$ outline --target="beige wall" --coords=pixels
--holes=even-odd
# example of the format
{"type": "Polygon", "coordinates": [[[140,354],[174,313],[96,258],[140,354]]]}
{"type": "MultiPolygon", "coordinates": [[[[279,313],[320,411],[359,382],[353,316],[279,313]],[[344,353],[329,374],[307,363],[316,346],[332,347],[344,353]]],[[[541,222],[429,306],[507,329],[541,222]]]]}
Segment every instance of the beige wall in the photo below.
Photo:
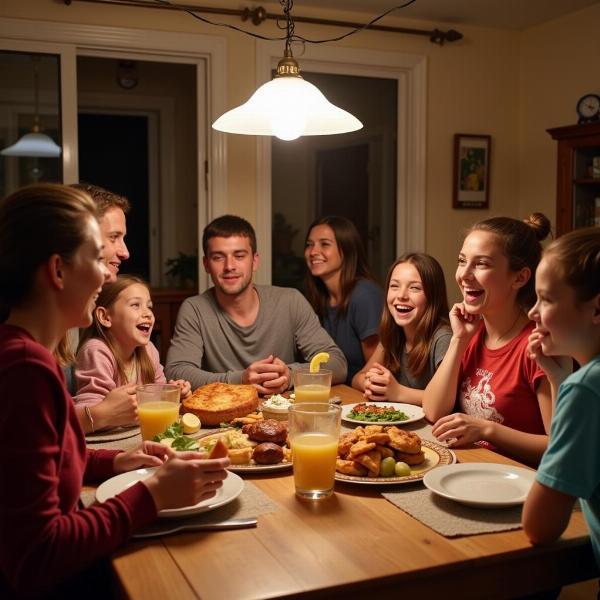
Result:
{"type": "MultiPolygon", "coordinates": [[[[597,77],[600,51],[597,33],[600,29],[600,6],[596,6],[523,32],[453,25],[465,35],[463,40],[440,47],[431,43],[425,37],[366,31],[340,42],[343,46],[412,53],[428,56],[426,247],[428,251],[440,259],[449,279],[450,298],[455,297],[452,273],[463,230],[471,223],[492,214],[503,214],[521,217],[533,209],[542,209],[554,218],[555,149],[544,129],[575,122],[574,108],[577,98],[584,92],[600,90],[597,77]],[[451,209],[453,136],[456,132],[490,134],[493,140],[491,172],[491,202],[489,211],[451,209]]],[[[255,47],[253,39],[234,32],[205,25],[186,15],[168,11],[78,3],[67,6],[46,0],[2,0],[0,16],[5,16],[175,31],[198,32],[223,36],[227,39],[228,83],[228,104],[234,106],[244,102],[255,88],[255,47]]],[[[229,209],[254,220],[256,212],[255,142],[252,137],[228,136],[228,171],[229,209]]],[[[294,7],[297,14],[365,20],[364,15],[303,8],[299,0],[294,7]]],[[[296,30],[309,38],[339,35],[340,29],[299,24],[296,30]]],[[[390,21],[398,25],[427,28],[444,25],[396,18],[390,21]]],[[[271,22],[255,30],[267,35],[278,34],[271,22]]],[[[203,3],[222,6],[227,3],[223,0],[203,3]]],[[[278,5],[264,5],[272,12],[279,11],[278,5]]],[[[253,27],[231,18],[229,21],[249,28],[253,27]]],[[[228,3],[239,8],[240,3],[228,3]]]]}
{"type": "Polygon", "coordinates": [[[586,9],[528,30],[522,36],[519,79],[519,189],[520,213],[525,214],[539,209],[555,219],[556,182],[556,142],[551,139],[545,129],[574,124],[578,121],[575,109],[578,98],[587,93],[600,94],[600,3],[586,9]]]}

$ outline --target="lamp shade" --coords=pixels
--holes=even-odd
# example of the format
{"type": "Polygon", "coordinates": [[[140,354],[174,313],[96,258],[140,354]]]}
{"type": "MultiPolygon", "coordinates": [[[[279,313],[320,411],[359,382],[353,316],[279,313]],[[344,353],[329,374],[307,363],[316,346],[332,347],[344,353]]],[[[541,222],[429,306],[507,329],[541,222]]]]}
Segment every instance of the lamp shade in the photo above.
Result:
{"type": "Polygon", "coordinates": [[[291,140],[308,135],[327,135],[351,132],[362,128],[362,123],[348,112],[330,103],[317,87],[298,76],[293,77],[277,77],[260,87],[246,103],[225,113],[214,122],[212,127],[219,131],[249,135],[273,135],[284,140],[291,140]]]}
{"type": "Polygon", "coordinates": [[[0,154],[5,156],[26,157],[58,157],[61,153],[61,147],[56,144],[50,137],[42,133],[37,132],[33,132],[24,135],[14,144],[3,149],[0,154]]]}

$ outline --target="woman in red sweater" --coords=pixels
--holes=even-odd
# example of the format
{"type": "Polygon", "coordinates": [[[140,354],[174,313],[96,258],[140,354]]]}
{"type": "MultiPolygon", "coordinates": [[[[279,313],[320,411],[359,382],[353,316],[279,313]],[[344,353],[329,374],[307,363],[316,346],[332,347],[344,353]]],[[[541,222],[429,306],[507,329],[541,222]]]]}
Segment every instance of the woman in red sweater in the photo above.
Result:
{"type": "Polygon", "coordinates": [[[159,510],[194,504],[215,494],[226,475],[227,459],[205,460],[201,453],[177,453],[152,442],[146,442],[138,449],[126,452],[86,449],[84,437],[63,377],[52,351],[70,327],[87,327],[91,322],[91,313],[107,273],[102,256],[101,238],[93,203],[86,193],[65,186],[44,184],[23,188],[0,202],[0,399],[0,437],[3,446],[0,455],[0,598],[47,595],[69,597],[73,578],[124,543],[132,533],[154,520],[159,510]],[[159,466],[155,473],[107,502],[83,510],[78,504],[83,482],[95,481],[144,466],[159,466]]]}

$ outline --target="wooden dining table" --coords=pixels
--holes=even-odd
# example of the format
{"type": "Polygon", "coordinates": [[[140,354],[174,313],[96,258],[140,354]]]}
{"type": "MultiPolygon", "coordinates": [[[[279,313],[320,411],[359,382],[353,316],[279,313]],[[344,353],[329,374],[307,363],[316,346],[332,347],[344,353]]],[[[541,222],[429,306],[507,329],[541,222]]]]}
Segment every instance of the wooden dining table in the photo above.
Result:
{"type": "MultiPolygon", "coordinates": [[[[129,598],[143,600],[172,598],[176,599],[231,600],[274,598],[346,598],[384,597],[424,599],[441,598],[512,598],[596,577],[598,573],[582,512],[574,511],[568,528],[558,542],[542,547],[532,547],[522,529],[452,538],[438,534],[384,498],[380,487],[336,482],[335,494],[327,500],[307,502],[295,497],[293,477],[290,470],[269,475],[243,475],[278,505],[275,512],[259,515],[257,528],[212,532],[190,532],[141,541],[132,541],[112,557],[112,565],[123,595],[129,598]]],[[[488,462],[519,465],[509,459],[482,447],[455,450],[459,462],[488,462]]],[[[360,393],[346,386],[334,386],[332,393],[339,396],[345,404],[363,401],[360,393]]],[[[423,421],[421,427],[431,427],[423,421]]]]}

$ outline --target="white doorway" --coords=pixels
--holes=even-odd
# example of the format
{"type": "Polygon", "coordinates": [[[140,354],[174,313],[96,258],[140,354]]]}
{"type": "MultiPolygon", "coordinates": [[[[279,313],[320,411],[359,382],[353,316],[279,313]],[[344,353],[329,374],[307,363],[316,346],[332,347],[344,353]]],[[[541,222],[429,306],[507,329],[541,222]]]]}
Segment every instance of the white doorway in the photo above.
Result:
{"type": "MultiPolygon", "coordinates": [[[[119,58],[126,56],[151,61],[191,64],[197,69],[197,119],[195,134],[197,140],[196,167],[196,194],[197,212],[193,217],[200,232],[213,216],[227,212],[226,158],[226,136],[210,130],[210,123],[225,110],[226,67],[225,62],[225,40],[221,37],[199,34],[177,33],[21,19],[0,18],[0,49],[55,54],[60,56],[61,117],[63,156],[63,182],[68,183],[78,182],[77,101],[76,61],[79,56],[97,56],[119,58]]],[[[200,291],[206,289],[209,281],[198,263],[200,291]]]]}
{"type": "Polygon", "coordinates": [[[396,228],[397,186],[396,182],[397,148],[396,144],[398,93],[396,79],[309,72],[304,70],[303,77],[321,90],[333,104],[351,113],[363,122],[364,127],[357,131],[340,135],[308,136],[288,143],[274,138],[271,143],[272,175],[271,199],[273,215],[272,280],[274,285],[289,286],[303,290],[305,277],[304,252],[304,240],[309,226],[315,219],[330,215],[343,216],[354,223],[363,242],[371,275],[382,284],[388,268],[396,258],[396,228]],[[285,229],[294,234],[292,240],[286,240],[285,229]]]}
{"type": "MultiPolygon", "coordinates": [[[[398,88],[396,174],[396,255],[408,250],[423,251],[425,247],[425,192],[426,94],[427,63],[424,55],[384,52],[337,47],[307,45],[304,55],[299,58],[301,71],[395,79],[398,88]]],[[[272,216],[272,163],[270,138],[257,137],[257,236],[263,266],[256,276],[260,283],[271,283],[272,216]]],[[[257,45],[257,86],[271,79],[271,72],[281,57],[282,49],[280,43],[259,41],[257,45]]]]}
{"type": "Polygon", "coordinates": [[[133,208],[128,216],[128,243],[132,256],[123,266],[125,272],[132,272],[148,279],[153,287],[177,286],[176,282],[166,276],[166,263],[180,254],[191,257],[197,255],[198,247],[198,198],[196,165],[197,141],[194,134],[197,115],[196,72],[204,80],[204,64],[197,68],[193,65],[150,61],[128,60],[132,78],[127,89],[121,86],[117,77],[120,72],[122,59],[86,56],[78,57],[79,171],[80,180],[105,187],[129,198],[133,208]]]}

